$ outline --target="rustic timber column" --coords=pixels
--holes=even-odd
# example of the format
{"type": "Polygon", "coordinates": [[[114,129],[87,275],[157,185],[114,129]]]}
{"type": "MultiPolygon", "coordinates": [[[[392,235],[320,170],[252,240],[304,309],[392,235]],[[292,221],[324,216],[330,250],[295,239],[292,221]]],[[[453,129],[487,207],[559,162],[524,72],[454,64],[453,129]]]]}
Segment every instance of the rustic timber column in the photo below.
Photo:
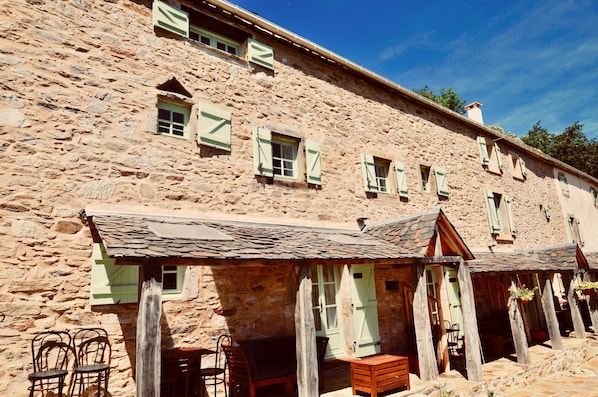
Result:
{"type": "MultiPolygon", "coordinates": [[[[525,328],[518,302],[514,293],[510,293],[508,304],[508,311],[510,324],[518,363],[523,364],[531,364],[525,328]]],[[[511,283],[512,288],[516,288],[516,283],[514,278],[512,278],[511,283]]]]}
{"type": "Polygon", "coordinates": [[[416,286],[413,299],[413,314],[420,373],[420,379],[426,381],[437,380],[438,376],[438,369],[435,357],[429,313],[427,295],[427,291],[425,269],[425,263],[419,262],[415,268],[416,272],[415,276],[416,286]]]}
{"type": "MultiPolygon", "coordinates": [[[[586,302],[588,306],[589,311],[593,329],[594,333],[598,332],[598,301],[596,298],[596,294],[595,292],[586,297],[586,302]]],[[[588,272],[585,272],[583,277],[584,281],[592,281],[590,276],[588,272]]]]}
{"type": "Polygon", "coordinates": [[[550,277],[545,277],[545,281],[541,298],[542,306],[547,325],[548,331],[551,341],[552,349],[563,350],[563,344],[560,332],[560,329],[554,305],[554,296],[551,284],[550,277]]]}
{"type": "Polygon", "coordinates": [[[315,324],[313,315],[311,265],[301,265],[299,268],[297,298],[295,308],[296,356],[297,354],[297,384],[299,397],[317,397],[319,394],[318,364],[317,360],[315,324]]]}
{"type": "Polygon", "coordinates": [[[576,338],[585,339],[586,335],[585,326],[583,322],[583,319],[579,310],[579,302],[577,296],[575,292],[574,287],[577,281],[577,277],[572,277],[570,283],[569,288],[567,292],[567,297],[571,314],[574,329],[576,338]]]}
{"type": "Polygon", "coordinates": [[[160,397],[160,391],[161,375],[160,371],[161,363],[161,334],[160,321],[162,305],[161,299],[162,293],[162,267],[158,265],[145,265],[140,267],[140,278],[142,282],[139,297],[136,342],[136,397],[160,397]]]}
{"type": "Polygon", "coordinates": [[[462,257],[457,270],[458,283],[461,295],[461,303],[463,319],[463,324],[465,355],[467,376],[468,380],[478,381],[482,381],[482,371],[481,344],[477,324],[477,319],[474,294],[469,267],[465,265],[462,257]]]}

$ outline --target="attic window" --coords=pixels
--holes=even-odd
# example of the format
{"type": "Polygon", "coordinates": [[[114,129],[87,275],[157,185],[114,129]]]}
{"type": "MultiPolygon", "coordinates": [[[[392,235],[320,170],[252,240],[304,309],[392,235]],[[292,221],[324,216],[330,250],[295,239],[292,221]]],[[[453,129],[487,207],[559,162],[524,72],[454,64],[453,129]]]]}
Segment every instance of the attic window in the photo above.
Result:
{"type": "Polygon", "coordinates": [[[159,237],[166,238],[176,238],[201,240],[224,241],[232,241],[233,238],[213,228],[203,225],[154,222],[145,222],[149,230],[159,237]]]}

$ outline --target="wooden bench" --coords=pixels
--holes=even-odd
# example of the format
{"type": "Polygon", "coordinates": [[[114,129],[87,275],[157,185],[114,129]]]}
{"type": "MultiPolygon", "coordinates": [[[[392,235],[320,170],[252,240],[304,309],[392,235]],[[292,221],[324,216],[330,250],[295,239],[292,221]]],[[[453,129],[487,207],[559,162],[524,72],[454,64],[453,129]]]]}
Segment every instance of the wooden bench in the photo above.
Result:
{"type": "MultiPolygon", "coordinates": [[[[230,396],[235,397],[245,396],[256,397],[257,388],[284,383],[286,396],[294,395],[297,367],[295,336],[286,337],[277,337],[240,341],[230,347],[229,362],[229,374],[230,396]]],[[[318,337],[317,342],[318,368],[321,369],[328,341],[328,338],[318,337]]],[[[322,372],[320,369],[320,388],[323,384],[322,372]]]]}

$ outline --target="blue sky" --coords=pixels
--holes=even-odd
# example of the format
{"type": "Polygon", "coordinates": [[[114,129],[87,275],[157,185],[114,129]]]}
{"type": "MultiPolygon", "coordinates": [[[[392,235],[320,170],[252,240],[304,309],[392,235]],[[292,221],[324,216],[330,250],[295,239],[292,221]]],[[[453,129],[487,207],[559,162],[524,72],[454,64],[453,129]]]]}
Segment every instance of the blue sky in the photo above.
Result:
{"type": "Polygon", "coordinates": [[[443,87],[454,89],[468,103],[475,101],[481,102],[485,125],[497,125],[522,137],[538,121],[551,132],[559,133],[577,120],[584,125],[583,131],[588,138],[598,138],[598,2],[591,0],[500,1],[446,0],[413,1],[395,0],[373,2],[350,0],[231,0],[231,2],[346,58],[409,89],[418,89],[427,85],[436,93],[443,87]]]}

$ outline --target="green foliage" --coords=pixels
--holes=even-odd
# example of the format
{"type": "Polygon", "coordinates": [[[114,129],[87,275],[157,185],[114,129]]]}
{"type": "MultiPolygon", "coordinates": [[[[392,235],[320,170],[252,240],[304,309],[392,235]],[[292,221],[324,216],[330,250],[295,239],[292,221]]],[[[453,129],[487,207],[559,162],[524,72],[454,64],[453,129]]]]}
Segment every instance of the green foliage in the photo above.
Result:
{"type": "Polygon", "coordinates": [[[465,114],[465,109],[466,101],[458,96],[458,94],[451,88],[442,88],[439,94],[434,93],[427,85],[422,88],[418,90],[415,90],[415,92],[439,104],[460,114],[465,114]]]}
{"type": "Polygon", "coordinates": [[[521,138],[523,142],[537,149],[554,158],[572,166],[594,177],[598,177],[598,142],[594,139],[589,140],[583,132],[583,125],[577,121],[568,127],[560,134],[555,134],[551,133],[545,128],[541,126],[541,122],[539,121],[528,131],[527,135],[521,138]]]}
{"type": "Polygon", "coordinates": [[[533,299],[535,292],[538,288],[539,287],[535,287],[532,289],[527,288],[524,284],[520,287],[509,287],[509,289],[508,289],[511,293],[515,295],[515,297],[524,300],[529,301],[533,299]]]}

